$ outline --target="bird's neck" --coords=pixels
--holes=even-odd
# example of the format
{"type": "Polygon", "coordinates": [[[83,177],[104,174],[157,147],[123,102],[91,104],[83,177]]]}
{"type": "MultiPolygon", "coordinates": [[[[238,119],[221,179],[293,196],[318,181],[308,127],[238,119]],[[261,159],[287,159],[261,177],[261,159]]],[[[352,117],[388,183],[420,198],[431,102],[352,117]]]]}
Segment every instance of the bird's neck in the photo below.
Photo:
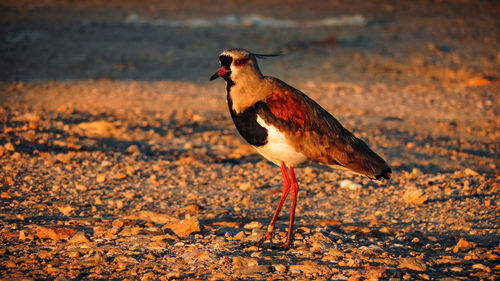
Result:
{"type": "Polygon", "coordinates": [[[233,111],[237,114],[242,112],[249,107],[253,105],[257,102],[264,99],[270,91],[269,88],[269,84],[263,76],[258,76],[254,76],[240,77],[235,81],[226,81],[227,85],[228,102],[230,99],[231,103],[229,105],[233,111]]]}

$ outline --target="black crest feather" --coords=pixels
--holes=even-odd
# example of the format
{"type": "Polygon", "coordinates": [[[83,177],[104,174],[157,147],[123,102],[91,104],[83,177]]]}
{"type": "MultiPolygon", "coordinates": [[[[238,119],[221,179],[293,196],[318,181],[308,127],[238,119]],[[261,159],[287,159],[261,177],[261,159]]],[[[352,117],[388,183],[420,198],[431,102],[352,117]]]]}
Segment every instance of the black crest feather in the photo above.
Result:
{"type": "Polygon", "coordinates": [[[259,58],[260,59],[265,59],[269,57],[281,56],[282,54],[283,53],[267,54],[258,54],[254,53],[255,57],[259,58]]]}

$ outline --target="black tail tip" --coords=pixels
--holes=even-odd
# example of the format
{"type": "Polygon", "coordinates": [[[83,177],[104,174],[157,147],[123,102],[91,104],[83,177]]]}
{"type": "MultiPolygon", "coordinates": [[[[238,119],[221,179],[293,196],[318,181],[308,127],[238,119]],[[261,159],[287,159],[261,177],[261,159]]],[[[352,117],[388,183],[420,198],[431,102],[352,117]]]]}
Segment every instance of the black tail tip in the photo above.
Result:
{"type": "Polygon", "coordinates": [[[386,167],[380,174],[375,177],[378,181],[379,180],[383,178],[388,180],[391,179],[392,173],[392,171],[390,167],[386,167]]]}

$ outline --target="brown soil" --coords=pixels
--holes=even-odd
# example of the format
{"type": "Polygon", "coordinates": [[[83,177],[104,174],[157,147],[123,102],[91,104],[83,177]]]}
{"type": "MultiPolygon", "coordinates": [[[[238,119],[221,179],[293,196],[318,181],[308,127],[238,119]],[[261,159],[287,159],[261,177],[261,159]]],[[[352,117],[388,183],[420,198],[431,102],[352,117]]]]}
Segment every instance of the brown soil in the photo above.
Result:
{"type": "MultiPolygon", "coordinates": [[[[348,4],[340,1],[252,1],[102,1],[3,1],[0,5],[0,168],[0,275],[2,280],[163,280],[175,279],[322,280],[497,280],[500,273],[499,203],[500,165],[500,78],[499,5],[494,1],[352,1],[348,4]],[[384,184],[317,165],[296,169],[300,186],[297,222],[297,238],[291,250],[247,247],[263,233],[280,195],[281,183],[279,168],[262,159],[237,134],[227,112],[224,83],[207,81],[217,69],[217,54],[228,47],[242,47],[260,53],[282,51],[284,55],[259,62],[264,73],[288,82],[308,94],[387,160],[394,169],[393,180],[384,184]],[[127,23],[127,18],[134,13],[144,19],[215,19],[229,15],[253,14],[302,22],[325,17],[360,14],[367,20],[364,25],[312,28],[207,27],[197,28],[127,23]]],[[[287,204],[277,224],[276,242],[286,235],[287,204]]]]}

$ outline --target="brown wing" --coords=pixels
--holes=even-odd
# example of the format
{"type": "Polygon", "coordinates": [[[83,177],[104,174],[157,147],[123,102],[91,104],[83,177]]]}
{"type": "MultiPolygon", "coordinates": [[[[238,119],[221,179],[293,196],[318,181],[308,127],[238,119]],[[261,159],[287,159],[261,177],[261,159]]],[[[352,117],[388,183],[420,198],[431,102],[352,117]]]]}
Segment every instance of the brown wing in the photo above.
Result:
{"type": "Polygon", "coordinates": [[[267,96],[258,114],[267,121],[275,125],[282,131],[286,132],[292,145],[313,161],[329,165],[338,165],[371,178],[390,177],[390,169],[385,161],[368,147],[361,139],[357,138],[340,124],[334,117],[306,95],[281,81],[276,81],[282,86],[267,96]]]}

